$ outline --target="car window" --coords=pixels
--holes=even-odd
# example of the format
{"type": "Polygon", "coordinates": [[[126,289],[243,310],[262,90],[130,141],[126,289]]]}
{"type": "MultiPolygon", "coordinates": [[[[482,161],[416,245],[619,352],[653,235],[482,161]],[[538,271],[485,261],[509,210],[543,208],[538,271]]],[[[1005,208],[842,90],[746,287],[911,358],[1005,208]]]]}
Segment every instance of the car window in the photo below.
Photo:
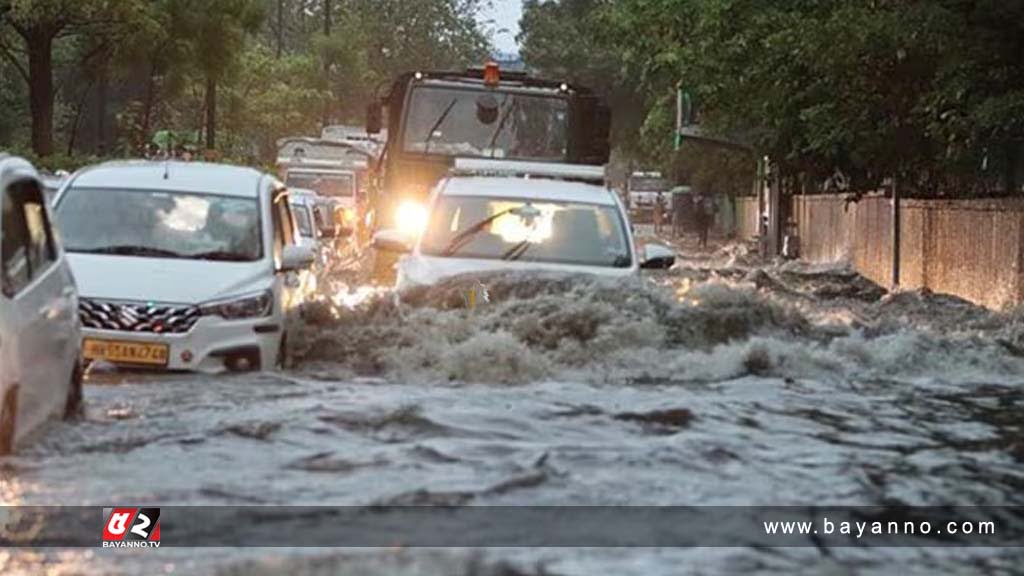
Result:
{"type": "Polygon", "coordinates": [[[282,189],[274,192],[271,212],[274,230],[274,253],[275,263],[279,266],[282,260],[284,246],[296,243],[296,229],[290,207],[286,190],[282,189]]]}
{"type": "Polygon", "coordinates": [[[2,268],[2,284],[4,295],[11,296],[17,294],[35,278],[43,274],[56,259],[57,253],[52,229],[45,208],[45,199],[38,186],[31,182],[13,184],[3,192],[2,207],[3,229],[0,241],[0,268],[2,268]]]}
{"type": "Polygon", "coordinates": [[[292,204],[291,207],[294,218],[299,232],[303,237],[310,238],[314,237],[314,231],[312,219],[309,211],[305,206],[301,205],[292,204]]]}

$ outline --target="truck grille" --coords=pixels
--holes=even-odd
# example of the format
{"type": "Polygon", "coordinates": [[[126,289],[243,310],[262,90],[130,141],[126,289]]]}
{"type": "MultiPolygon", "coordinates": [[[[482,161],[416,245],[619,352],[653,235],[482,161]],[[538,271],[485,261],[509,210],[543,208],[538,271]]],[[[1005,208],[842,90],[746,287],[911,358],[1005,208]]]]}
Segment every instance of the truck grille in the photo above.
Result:
{"type": "Polygon", "coordinates": [[[194,306],[178,306],[124,302],[111,302],[80,298],[79,313],[83,326],[87,328],[143,333],[172,334],[186,333],[192,328],[201,316],[200,310],[194,306]]]}

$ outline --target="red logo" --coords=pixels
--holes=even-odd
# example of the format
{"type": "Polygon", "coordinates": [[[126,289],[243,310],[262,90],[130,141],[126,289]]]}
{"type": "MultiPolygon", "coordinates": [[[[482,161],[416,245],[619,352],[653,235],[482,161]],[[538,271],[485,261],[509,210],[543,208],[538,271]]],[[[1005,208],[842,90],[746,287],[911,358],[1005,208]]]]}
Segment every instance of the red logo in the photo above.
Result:
{"type": "Polygon", "coordinates": [[[148,508],[118,507],[116,508],[104,508],[103,547],[123,547],[127,548],[152,547],[160,547],[160,508],[148,508]]]}

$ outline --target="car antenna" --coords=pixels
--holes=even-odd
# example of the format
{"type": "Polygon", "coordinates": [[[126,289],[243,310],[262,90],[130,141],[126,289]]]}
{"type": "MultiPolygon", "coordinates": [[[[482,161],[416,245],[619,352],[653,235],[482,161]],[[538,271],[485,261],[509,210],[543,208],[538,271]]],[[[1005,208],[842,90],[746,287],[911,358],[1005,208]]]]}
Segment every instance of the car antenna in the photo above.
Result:
{"type": "Polygon", "coordinates": [[[170,135],[168,139],[167,146],[164,156],[164,169],[163,180],[169,180],[169,175],[171,152],[174,140],[173,135],[170,135]]]}

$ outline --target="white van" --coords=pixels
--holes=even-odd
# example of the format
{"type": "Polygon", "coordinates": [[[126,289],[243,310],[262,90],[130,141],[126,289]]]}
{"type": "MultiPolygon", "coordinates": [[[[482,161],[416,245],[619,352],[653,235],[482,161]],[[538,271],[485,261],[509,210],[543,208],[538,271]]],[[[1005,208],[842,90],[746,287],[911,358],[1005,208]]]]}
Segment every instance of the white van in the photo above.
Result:
{"type": "Polygon", "coordinates": [[[56,217],[80,290],[80,314],[83,326],[83,355],[88,360],[138,367],[209,372],[269,369],[283,363],[289,319],[300,312],[303,296],[298,275],[315,261],[313,251],[300,245],[285,187],[273,177],[249,168],[199,163],[155,162],[119,162],[88,168],[74,175],[56,197],[56,217]]]}
{"type": "Polygon", "coordinates": [[[18,440],[55,415],[71,416],[78,412],[82,396],[82,375],[79,359],[80,326],[76,312],[78,304],[74,280],[66,257],[52,228],[49,208],[38,173],[26,160],[0,155],[0,194],[2,198],[2,217],[0,221],[0,354],[0,454],[10,453],[18,440]]]}

